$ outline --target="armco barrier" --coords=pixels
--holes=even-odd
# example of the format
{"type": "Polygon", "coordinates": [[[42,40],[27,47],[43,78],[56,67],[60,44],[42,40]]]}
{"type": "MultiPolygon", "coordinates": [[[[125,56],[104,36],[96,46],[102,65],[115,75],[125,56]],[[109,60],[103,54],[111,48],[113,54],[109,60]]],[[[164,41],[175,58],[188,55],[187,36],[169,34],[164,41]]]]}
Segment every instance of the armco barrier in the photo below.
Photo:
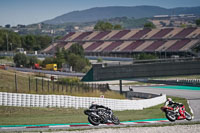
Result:
{"type": "Polygon", "coordinates": [[[0,92],[0,106],[11,106],[30,107],[60,107],[67,108],[72,107],[77,109],[80,108],[88,108],[89,106],[93,101],[101,105],[103,105],[109,107],[113,110],[139,110],[160,104],[165,102],[166,98],[166,95],[162,95],[148,99],[138,100],[128,100],[110,99],[106,98],[86,97],[79,97],[63,95],[44,95],[28,94],[12,93],[0,92]]]}

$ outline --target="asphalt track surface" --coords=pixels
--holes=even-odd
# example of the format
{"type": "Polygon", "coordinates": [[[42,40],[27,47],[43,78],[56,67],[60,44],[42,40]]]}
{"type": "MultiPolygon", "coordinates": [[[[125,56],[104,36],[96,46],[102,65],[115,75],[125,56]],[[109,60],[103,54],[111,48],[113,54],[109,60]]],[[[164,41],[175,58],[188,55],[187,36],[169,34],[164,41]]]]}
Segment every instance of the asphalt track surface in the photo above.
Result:
{"type": "MultiPolygon", "coordinates": [[[[148,87],[138,87],[132,86],[133,90],[133,91],[138,92],[150,93],[157,94],[165,94],[171,96],[186,98],[189,102],[189,104],[193,111],[194,119],[200,119],[200,87],[188,87],[190,88],[184,87],[181,90],[180,88],[175,86],[173,87],[162,86],[158,86],[152,87],[154,86],[148,87]],[[192,89],[193,88],[195,89],[192,89]]],[[[110,89],[114,90],[119,91],[119,86],[114,85],[113,87],[111,84],[110,89]]],[[[125,91],[129,91],[129,86],[123,86],[122,90],[125,91]]]]}

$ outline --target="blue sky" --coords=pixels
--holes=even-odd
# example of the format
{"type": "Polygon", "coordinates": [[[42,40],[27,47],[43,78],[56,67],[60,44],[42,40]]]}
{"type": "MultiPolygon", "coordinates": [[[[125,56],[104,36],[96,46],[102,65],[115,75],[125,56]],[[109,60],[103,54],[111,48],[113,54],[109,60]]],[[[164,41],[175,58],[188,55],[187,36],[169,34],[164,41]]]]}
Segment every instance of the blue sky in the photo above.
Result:
{"type": "Polygon", "coordinates": [[[200,0],[0,0],[0,25],[3,26],[6,24],[16,25],[19,24],[30,24],[39,22],[59,16],[65,13],[67,13],[71,11],[80,10],[86,9],[94,7],[115,6],[131,6],[146,5],[150,5],[159,6],[167,8],[180,7],[185,7],[200,6],[200,0]]]}

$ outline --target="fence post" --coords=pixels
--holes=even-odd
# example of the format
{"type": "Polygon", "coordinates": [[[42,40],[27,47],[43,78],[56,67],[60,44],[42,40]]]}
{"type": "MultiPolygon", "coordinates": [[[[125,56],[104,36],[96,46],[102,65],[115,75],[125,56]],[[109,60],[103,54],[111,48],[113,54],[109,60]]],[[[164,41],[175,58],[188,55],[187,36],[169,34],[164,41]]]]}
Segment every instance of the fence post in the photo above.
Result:
{"type": "Polygon", "coordinates": [[[17,81],[17,76],[15,71],[15,86],[16,92],[18,92],[18,88],[17,81]]]}
{"type": "Polygon", "coordinates": [[[68,92],[67,83],[66,81],[66,92],[68,92]]]}
{"type": "Polygon", "coordinates": [[[54,91],[54,80],[52,81],[53,83],[53,93],[54,91]]]}
{"type": "Polygon", "coordinates": [[[48,93],[49,91],[49,86],[50,88],[49,83],[49,79],[48,82],[48,93]]]}
{"type": "Polygon", "coordinates": [[[31,80],[29,75],[29,93],[31,90],[31,80]]]}
{"type": "Polygon", "coordinates": [[[59,83],[57,81],[57,90],[59,93],[59,83]]]}
{"type": "Polygon", "coordinates": [[[72,83],[70,83],[70,93],[72,93],[72,83]]]}
{"type": "Polygon", "coordinates": [[[42,78],[42,91],[43,93],[43,88],[44,84],[43,77],[42,78]]]}
{"type": "Polygon", "coordinates": [[[62,87],[62,93],[64,88],[63,87],[63,81],[61,81],[62,87]]]}
{"type": "Polygon", "coordinates": [[[36,77],[36,94],[38,92],[38,88],[37,79],[36,77]]]}

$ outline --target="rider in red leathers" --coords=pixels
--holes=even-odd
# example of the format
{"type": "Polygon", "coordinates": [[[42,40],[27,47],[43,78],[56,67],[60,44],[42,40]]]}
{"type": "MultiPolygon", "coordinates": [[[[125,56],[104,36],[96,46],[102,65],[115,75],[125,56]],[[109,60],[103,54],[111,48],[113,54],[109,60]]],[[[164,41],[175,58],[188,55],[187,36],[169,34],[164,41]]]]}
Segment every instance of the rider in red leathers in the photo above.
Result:
{"type": "Polygon", "coordinates": [[[167,101],[165,102],[165,106],[168,106],[173,108],[177,114],[181,114],[180,115],[178,118],[178,119],[184,116],[184,111],[182,109],[183,104],[181,103],[174,102],[171,98],[167,98],[167,101]]]}

